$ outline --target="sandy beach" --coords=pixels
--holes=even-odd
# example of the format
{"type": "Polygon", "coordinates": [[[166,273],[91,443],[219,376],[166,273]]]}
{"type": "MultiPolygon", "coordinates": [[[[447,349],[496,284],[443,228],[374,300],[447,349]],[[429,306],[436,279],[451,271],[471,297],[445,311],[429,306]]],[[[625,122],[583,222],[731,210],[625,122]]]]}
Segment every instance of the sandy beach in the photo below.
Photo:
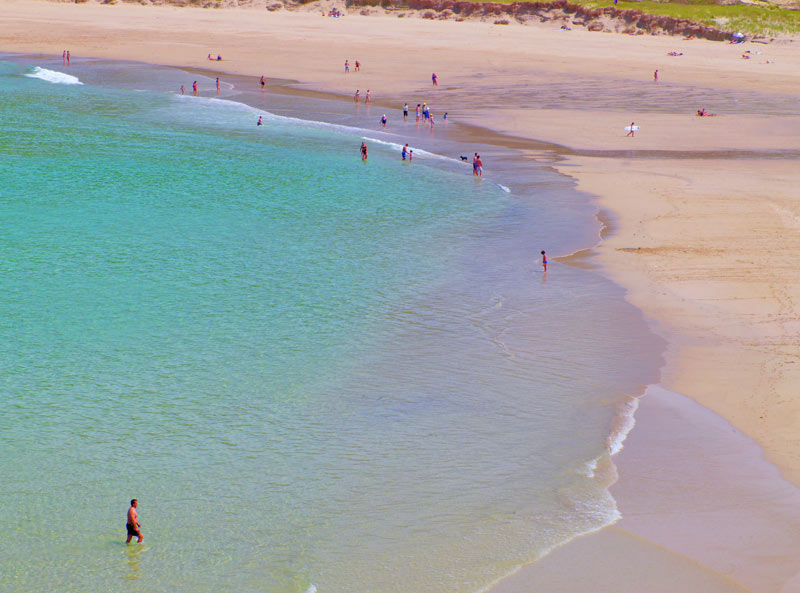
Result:
{"type": "Polygon", "coordinates": [[[3,4],[0,52],[58,55],[66,48],[75,56],[139,61],[246,76],[291,80],[296,88],[350,97],[355,88],[370,89],[376,105],[397,110],[408,97],[429,96],[437,114],[448,110],[453,120],[507,135],[509,143],[547,161],[597,200],[598,208],[613,220],[613,231],[584,253],[550,255],[564,265],[597,265],[627,291],[627,300],[643,311],[653,330],[668,342],[661,384],[649,388],[636,414],[637,424],[615,461],[620,479],[611,489],[624,519],[614,526],[577,539],[496,584],[497,593],[573,591],[655,592],[660,591],[800,591],[800,456],[798,380],[800,376],[800,273],[794,263],[800,254],[800,112],[795,105],[800,86],[800,54],[795,40],[739,45],[674,37],[562,31],[554,24],[500,26],[478,21],[452,22],[377,15],[324,19],[317,8],[294,12],[248,8],[219,10],[133,5],[68,4],[29,0],[8,0],[3,4]],[[566,97],[569,109],[540,95],[544,83],[566,97]],[[361,61],[362,72],[344,75],[344,59],[361,61]],[[623,128],[633,122],[642,127],[632,139],[623,128]],[[716,113],[717,117],[696,117],[699,108],[716,113]],[[431,88],[431,72],[439,76],[439,88],[431,88]],[[207,54],[222,55],[222,62],[208,62],[207,54]]]}

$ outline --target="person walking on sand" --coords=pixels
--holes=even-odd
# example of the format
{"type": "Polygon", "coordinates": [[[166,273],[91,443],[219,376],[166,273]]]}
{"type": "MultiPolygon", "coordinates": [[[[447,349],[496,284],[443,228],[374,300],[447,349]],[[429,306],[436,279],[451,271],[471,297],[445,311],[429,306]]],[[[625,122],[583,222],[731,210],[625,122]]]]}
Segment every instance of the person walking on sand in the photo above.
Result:
{"type": "Polygon", "coordinates": [[[193,96],[197,96],[198,93],[197,82],[198,81],[194,81],[192,86],[193,90],[193,96]]]}
{"type": "Polygon", "coordinates": [[[629,130],[627,136],[626,134],[626,138],[628,136],[634,137],[635,135],[635,126],[634,122],[631,122],[630,127],[627,129],[629,130]]]}
{"type": "Polygon", "coordinates": [[[654,72],[653,78],[653,82],[656,83],[658,82],[658,70],[657,68],[654,72]]]}
{"type": "Polygon", "coordinates": [[[358,60],[356,60],[354,64],[354,70],[355,72],[359,72],[360,70],[360,64],[358,60]]]}
{"type": "Polygon", "coordinates": [[[387,118],[385,114],[384,114],[381,119],[381,122],[382,128],[385,128],[387,123],[387,118]]]}
{"type": "Polygon", "coordinates": [[[265,90],[265,77],[263,74],[260,79],[260,81],[261,91],[264,92],[265,90]]]}
{"type": "Polygon", "coordinates": [[[371,95],[370,91],[371,90],[367,89],[365,97],[365,103],[370,103],[371,95]]]}
{"type": "Polygon", "coordinates": [[[345,61],[344,68],[346,74],[349,73],[350,66],[349,62],[350,61],[346,59],[345,61]]]}
{"type": "Polygon", "coordinates": [[[438,78],[436,74],[434,73],[432,73],[431,80],[432,78],[432,83],[434,87],[438,87],[438,78]]]}
{"type": "Polygon", "coordinates": [[[408,114],[409,108],[407,103],[405,103],[403,107],[403,115],[404,121],[407,121],[408,119],[408,114]]]}
{"type": "Polygon", "coordinates": [[[368,155],[368,152],[366,144],[362,140],[362,143],[360,149],[362,160],[362,162],[366,163],[368,155]]]}
{"type": "Polygon", "coordinates": [[[359,103],[360,99],[360,91],[361,90],[357,89],[354,95],[354,101],[355,103],[359,103]]]}
{"type": "Polygon", "coordinates": [[[137,510],[138,504],[138,499],[132,499],[130,503],[130,507],[127,513],[126,525],[127,535],[126,544],[129,544],[133,536],[137,537],[140,544],[143,540],[143,536],[141,532],[141,527],[138,521],[138,514],[137,510]]]}
{"type": "Polygon", "coordinates": [[[546,253],[543,249],[541,252],[543,270],[546,274],[547,270],[547,258],[546,253]]]}

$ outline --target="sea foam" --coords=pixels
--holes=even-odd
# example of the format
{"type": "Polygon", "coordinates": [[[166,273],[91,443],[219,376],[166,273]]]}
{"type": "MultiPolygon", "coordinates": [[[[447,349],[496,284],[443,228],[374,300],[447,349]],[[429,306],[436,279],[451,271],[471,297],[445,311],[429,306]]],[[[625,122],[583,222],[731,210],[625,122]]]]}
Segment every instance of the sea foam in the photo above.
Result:
{"type": "Polygon", "coordinates": [[[32,72],[25,74],[26,77],[35,78],[55,84],[78,85],[84,84],[76,77],[62,72],[42,68],[38,66],[34,68],[32,72]]]}

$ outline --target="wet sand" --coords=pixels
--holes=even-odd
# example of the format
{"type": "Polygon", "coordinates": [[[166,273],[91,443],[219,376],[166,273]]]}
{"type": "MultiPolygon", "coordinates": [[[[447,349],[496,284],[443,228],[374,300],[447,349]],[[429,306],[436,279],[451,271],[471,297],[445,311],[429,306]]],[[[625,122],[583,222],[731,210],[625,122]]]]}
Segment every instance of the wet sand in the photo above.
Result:
{"type": "Polygon", "coordinates": [[[497,591],[800,591],[796,484],[800,484],[798,368],[798,252],[800,111],[792,101],[800,90],[800,57],[793,43],[731,45],[700,40],[558,31],[554,25],[498,27],[478,22],[461,23],[375,17],[322,18],[317,12],[216,11],[128,5],[66,4],[14,0],[4,3],[0,51],[56,54],[69,48],[74,56],[138,60],[242,75],[294,79],[297,88],[350,96],[355,87],[372,90],[375,105],[398,109],[404,100],[427,95],[437,115],[449,110],[453,122],[465,121],[461,136],[524,150],[575,179],[578,188],[594,195],[614,227],[597,248],[570,260],[601,267],[628,291],[628,299],[647,314],[655,331],[669,342],[662,385],[705,406],[654,388],[643,399],[624,451],[614,458],[621,478],[612,490],[624,519],[616,526],[576,539],[497,584],[497,591]],[[344,58],[364,63],[362,73],[342,74],[344,58]],[[632,139],[622,129],[632,121],[643,128],[632,139]],[[702,106],[720,116],[700,119],[693,114],[702,106]],[[739,57],[746,49],[763,52],[746,61],[739,57]],[[439,74],[440,87],[430,88],[431,69],[439,74]],[[207,62],[206,54],[224,54],[223,62],[207,62]],[[482,134],[483,126],[512,136],[482,134]],[[654,68],[661,70],[659,84],[651,82],[654,68]],[[677,47],[684,56],[667,57],[677,47]]]}

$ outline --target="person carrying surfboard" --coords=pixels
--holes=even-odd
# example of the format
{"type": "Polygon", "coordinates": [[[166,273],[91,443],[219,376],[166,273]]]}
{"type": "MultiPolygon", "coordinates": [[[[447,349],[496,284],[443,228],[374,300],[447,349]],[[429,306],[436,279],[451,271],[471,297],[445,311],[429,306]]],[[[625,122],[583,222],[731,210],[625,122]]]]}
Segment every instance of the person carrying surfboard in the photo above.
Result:
{"type": "Polygon", "coordinates": [[[630,126],[628,129],[628,133],[625,137],[629,136],[634,137],[636,128],[634,122],[631,122],[630,126]]]}

